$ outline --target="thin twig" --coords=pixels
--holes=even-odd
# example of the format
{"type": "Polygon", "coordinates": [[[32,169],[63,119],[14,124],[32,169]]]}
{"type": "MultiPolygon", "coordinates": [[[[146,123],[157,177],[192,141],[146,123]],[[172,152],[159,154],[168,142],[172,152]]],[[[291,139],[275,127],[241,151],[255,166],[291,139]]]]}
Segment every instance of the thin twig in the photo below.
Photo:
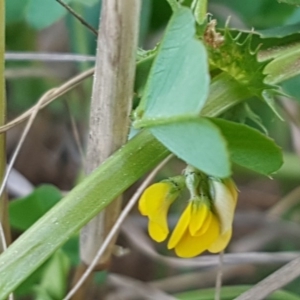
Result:
{"type": "MultiPolygon", "coordinates": [[[[216,280],[217,268],[206,268],[202,270],[194,270],[190,272],[182,272],[176,275],[155,280],[147,283],[161,290],[172,294],[177,293],[184,291],[204,288],[210,286],[214,284],[216,280]]],[[[239,274],[239,277],[244,277],[252,274],[255,269],[255,266],[249,265],[243,265],[239,266],[225,266],[223,269],[223,281],[232,279],[236,278],[236,274],[239,274]]]]}
{"type": "Polygon", "coordinates": [[[300,186],[298,186],[286,195],[279,201],[269,209],[267,213],[267,217],[272,218],[278,218],[283,215],[286,211],[295,205],[299,203],[300,193],[300,186]]]}
{"type": "Polygon", "coordinates": [[[33,112],[36,108],[37,106],[40,110],[46,106],[59,97],[63,95],[75,87],[85,79],[91,77],[94,73],[94,68],[92,68],[72,78],[58,87],[52,89],[46,92],[40,99],[44,99],[43,100],[40,104],[40,100],[32,107],[18,117],[3,126],[0,127],[0,133],[6,132],[8,130],[21,123],[31,116],[33,112]]]}
{"type": "Polygon", "coordinates": [[[83,166],[85,165],[85,156],[82,143],[81,142],[79,133],[78,128],[76,124],[75,119],[72,114],[71,111],[68,101],[64,101],[65,104],[70,118],[71,125],[74,138],[76,144],[80,155],[82,167],[83,166]]]}
{"type": "Polygon", "coordinates": [[[110,274],[108,278],[109,284],[115,286],[119,289],[120,287],[124,288],[120,291],[121,299],[146,299],[150,300],[154,299],[165,300],[177,300],[174,296],[169,295],[155,287],[151,285],[141,281],[123,275],[115,274],[110,274]]]}
{"type": "MultiPolygon", "coordinates": [[[[99,28],[99,35],[97,43],[97,56],[90,109],[89,128],[89,132],[87,144],[85,173],[89,174],[107,159],[114,152],[127,142],[130,123],[130,113],[132,108],[132,104],[134,85],[134,78],[136,66],[136,56],[141,0],[102,0],[102,5],[99,28]]],[[[87,265],[92,261],[100,246],[120,214],[122,201],[122,195],[121,195],[97,215],[81,230],[80,239],[80,257],[82,262],[87,265]]],[[[109,261],[115,245],[115,240],[112,240],[110,244],[98,263],[96,268],[105,268],[109,261]]]]}
{"type": "Polygon", "coordinates": [[[76,12],[68,5],[61,0],[55,0],[66,9],[77,19],[86,27],[95,35],[98,36],[98,33],[96,29],[94,28],[87,22],[76,12]]]}
{"type": "MultiPolygon", "coordinates": [[[[122,226],[122,230],[133,245],[139,251],[150,258],[170,267],[177,268],[183,268],[196,269],[206,267],[216,266],[219,264],[219,260],[218,256],[209,255],[209,256],[204,255],[193,259],[182,259],[174,257],[165,256],[157,253],[148,237],[134,224],[127,219],[122,226]]],[[[231,264],[229,265],[246,264],[280,264],[288,262],[294,259],[300,255],[300,252],[278,252],[274,253],[258,252],[249,252],[247,253],[232,253],[224,254],[224,265],[231,264]]]]}
{"type": "Polygon", "coordinates": [[[132,209],[136,202],[140,197],[144,190],[149,184],[153,179],[157,173],[170,159],[173,155],[170,155],[154,169],[141,185],[129,201],[105,239],[103,243],[99,249],[96,255],[80,279],[63,300],[69,300],[76,292],[88,277],[91,273],[96,265],[101,256],[105,251],[107,247],[113,239],[130,211],[132,209]]]}
{"type": "Polygon", "coordinates": [[[53,52],[49,53],[45,52],[6,52],[5,55],[5,60],[8,61],[33,61],[54,62],[95,62],[95,56],[67,53],[57,53],[53,52]]]}
{"type": "Polygon", "coordinates": [[[252,299],[259,300],[266,299],[266,297],[270,295],[275,291],[281,288],[292,281],[300,275],[300,255],[298,257],[267,277],[250,289],[236,298],[234,300],[254,300],[252,299]]]}
{"type": "Polygon", "coordinates": [[[46,68],[39,68],[31,67],[33,68],[27,67],[25,68],[14,68],[6,69],[4,74],[6,79],[10,79],[27,78],[57,78],[58,76],[53,72],[46,68]]]}
{"type": "Polygon", "coordinates": [[[26,138],[35,118],[41,106],[44,101],[44,99],[48,97],[48,95],[52,93],[51,90],[41,98],[40,99],[32,111],[31,115],[21,136],[16,148],[8,165],[7,168],[5,175],[1,184],[0,191],[0,198],[4,190],[9,176],[17,157],[26,138]]]}
{"type": "Polygon", "coordinates": [[[216,278],[215,291],[215,300],[220,300],[221,298],[221,289],[222,285],[223,269],[223,265],[224,251],[223,251],[219,253],[219,261],[217,274],[216,278]]]}

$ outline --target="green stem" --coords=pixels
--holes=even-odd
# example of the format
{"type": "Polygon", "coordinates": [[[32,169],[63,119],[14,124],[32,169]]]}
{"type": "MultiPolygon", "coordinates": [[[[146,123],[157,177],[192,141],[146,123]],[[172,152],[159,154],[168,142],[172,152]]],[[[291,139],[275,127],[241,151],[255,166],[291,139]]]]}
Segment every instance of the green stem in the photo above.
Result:
{"type": "Polygon", "coordinates": [[[192,8],[194,12],[195,18],[199,25],[204,24],[205,20],[206,20],[207,10],[207,0],[194,0],[192,6],[192,8]]]}
{"type": "MultiPolygon", "coordinates": [[[[210,87],[210,93],[206,103],[204,107],[201,111],[201,115],[204,116],[215,117],[221,114],[246,98],[250,95],[248,91],[244,88],[235,80],[229,75],[225,73],[221,73],[212,80],[210,87]]],[[[168,118],[154,118],[152,119],[143,117],[143,119],[139,119],[134,122],[134,127],[137,128],[150,127],[148,126],[167,124],[165,123],[180,122],[198,117],[195,115],[184,115],[182,116],[176,116],[168,118]]]]}
{"type": "Polygon", "coordinates": [[[169,154],[169,151],[161,144],[147,131],[144,131],[132,139],[122,148],[109,158],[104,163],[82,182],[78,185],[62,200],[11,245],[9,249],[0,256],[0,272],[1,276],[0,285],[0,299],[4,299],[30,274],[56,250],[98,213],[139,178],[161,161],[169,154]]]}
{"type": "MultiPolygon", "coordinates": [[[[5,78],[4,79],[5,58],[4,60],[5,48],[5,0],[0,0],[0,126],[5,125],[6,115],[5,78]]],[[[7,209],[7,198],[4,192],[0,197],[0,221],[4,230],[6,241],[9,237],[9,227],[7,209]]],[[[5,138],[5,134],[1,134],[0,137],[0,182],[2,182],[5,173],[6,165],[6,151],[5,138]]],[[[3,244],[2,247],[0,242],[0,254],[5,246],[3,244]]]]}

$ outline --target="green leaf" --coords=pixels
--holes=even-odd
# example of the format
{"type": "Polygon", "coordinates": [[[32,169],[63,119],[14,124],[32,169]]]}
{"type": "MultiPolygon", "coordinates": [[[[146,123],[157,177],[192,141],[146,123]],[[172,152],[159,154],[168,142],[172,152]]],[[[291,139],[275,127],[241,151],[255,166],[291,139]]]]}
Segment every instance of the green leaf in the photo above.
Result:
{"type": "Polygon", "coordinates": [[[145,88],[147,81],[154,59],[156,56],[157,52],[157,48],[152,49],[154,50],[146,51],[138,51],[139,59],[138,57],[139,60],[136,65],[136,70],[135,79],[134,90],[136,94],[140,97],[141,97],[145,88]]]}
{"type": "Polygon", "coordinates": [[[300,44],[298,44],[297,47],[294,47],[285,52],[284,55],[279,56],[273,60],[265,67],[264,72],[267,76],[265,82],[273,84],[284,81],[295,76],[299,74],[299,68],[298,66],[300,62],[300,44]]]}
{"type": "Polygon", "coordinates": [[[44,271],[40,284],[34,288],[36,296],[35,300],[56,299],[63,299],[66,293],[67,287],[67,283],[68,275],[70,267],[70,262],[68,258],[62,250],[58,250],[49,261],[44,271]]]}
{"type": "Polygon", "coordinates": [[[40,266],[40,267],[27,277],[25,281],[15,290],[14,289],[14,294],[17,296],[25,296],[29,294],[32,294],[33,288],[35,285],[39,283],[45,268],[46,268],[48,261],[47,261],[40,266]]]}
{"type": "Polygon", "coordinates": [[[25,13],[25,9],[27,5],[29,0],[21,0],[23,1],[17,0],[6,0],[5,2],[6,24],[10,24],[16,22],[22,21],[24,17],[25,13]]]}
{"type": "Polygon", "coordinates": [[[49,185],[42,185],[36,189],[33,193],[23,198],[18,199],[10,202],[9,207],[10,224],[14,228],[24,231],[27,229],[41,217],[62,198],[61,194],[59,190],[53,186],[49,185]],[[23,213],[26,211],[26,214],[23,213]]]}
{"type": "MultiPolygon", "coordinates": [[[[28,23],[34,28],[38,30],[45,28],[51,25],[67,14],[67,10],[54,0],[30,0],[27,7],[26,12],[26,19],[28,23]]],[[[64,0],[65,3],[69,3],[71,0],[64,0]]]]}
{"type": "Polygon", "coordinates": [[[167,122],[170,118],[174,119],[178,116],[193,116],[198,115],[205,103],[208,96],[209,86],[209,76],[206,51],[201,41],[195,39],[195,21],[192,13],[188,8],[182,7],[174,13],[168,25],[163,39],[151,68],[146,87],[140,105],[136,111],[137,118],[142,118],[141,122],[136,122],[137,127],[141,127],[148,123],[155,124],[156,121],[167,122]]]}
{"type": "Polygon", "coordinates": [[[300,84],[300,76],[298,75],[282,83],[281,85],[283,89],[283,92],[287,94],[292,98],[298,100],[296,101],[300,101],[300,92],[299,88],[300,84]]]}
{"type": "Polygon", "coordinates": [[[247,30],[231,28],[229,30],[233,36],[239,35],[240,39],[243,40],[251,34],[252,38],[251,44],[254,49],[259,46],[259,49],[273,52],[274,51],[279,53],[283,51],[285,47],[289,48],[299,41],[300,33],[300,23],[295,23],[291,24],[281,26],[269,28],[261,30],[247,30]]]}
{"type": "Polygon", "coordinates": [[[226,142],[217,127],[206,119],[192,119],[177,123],[173,123],[150,127],[150,130],[155,137],[177,156],[185,161],[189,164],[206,173],[218,177],[226,177],[230,176],[231,172],[230,168],[229,155],[227,151],[226,142]]]}
{"type": "Polygon", "coordinates": [[[264,73],[264,69],[267,64],[267,62],[258,61],[257,56],[258,48],[253,52],[251,45],[252,36],[248,35],[244,40],[241,40],[240,36],[233,37],[229,30],[226,28],[223,36],[224,42],[218,47],[214,47],[213,45],[207,44],[210,64],[214,67],[219,69],[227,73],[231,76],[241,85],[248,90],[251,95],[264,99],[264,90],[275,90],[278,88],[265,82],[266,75],[264,73]]]}
{"type": "Polygon", "coordinates": [[[79,237],[77,233],[76,235],[69,239],[62,247],[62,249],[69,258],[72,266],[76,266],[80,263],[79,246],[79,237]]]}
{"type": "Polygon", "coordinates": [[[247,88],[240,84],[231,76],[227,73],[223,72],[216,76],[215,76],[211,82],[209,96],[205,105],[201,112],[201,116],[208,116],[212,117],[219,116],[230,108],[242,102],[242,101],[251,97],[251,94],[247,88]],[[214,111],[213,115],[212,116],[211,111],[214,111]]]}
{"type": "Polygon", "coordinates": [[[250,1],[230,0],[214,0],[214,3],[218,3],[218,8],[211,7],[210,11],[218,21],[219,25],[225,24],[228,20],[228,16],[234,12],[234,14],[239,17],[231,22],[237,24],[241,27],[253,28],[268,28],[278,26],[278,24],[282,24],[293,12],[295,8],[285,5],[280,4],[275,0],[250,1]]]}
{"type": "Polygon", "coordinates": [[[286,4],[299,6],[300,4],[300,0],[278,0],[279,3],[286,3],[286,4]]]}
{"type": "MultiPolygon", "coordinates": [[[[287,37],[295,34],[299,34],[300,32],[300,23],[293,23],[295,24],[291,24],[277,27],[269,28],[267,29],[254,31],[253,33],[258,35],[263,39],[278,38],[278,39],[287,37]]],[[[280,42],[279,39],[278,42],[280,42]]]]}
{"type": "Polygon", "coordinates": [[[276,145],[274,141],[260,132],[246,125],[215,118],[211,119],[211,122],[218,126],[226,140],[227,140],[228,146],[232,161],[244,167],[265,175],[270,175],[278,170],[283,163],[283,158],[281,149],[276,145]]]}
{"type": "Polygon", "coordinates": [[[260,116],[255,113],[247,103],[245,103],[244,107],[245,109],[246,117],[257,125],[266,135],[268,134],[268,130],[267,129],[264,125],[260,116]]]}
{"type": "Polygon", "coordinates": [[[92,6],[101,1],[102,0],[72,0],[69,2],[76,3],[80,3],[84,5],[85,6],[92,6]]]}

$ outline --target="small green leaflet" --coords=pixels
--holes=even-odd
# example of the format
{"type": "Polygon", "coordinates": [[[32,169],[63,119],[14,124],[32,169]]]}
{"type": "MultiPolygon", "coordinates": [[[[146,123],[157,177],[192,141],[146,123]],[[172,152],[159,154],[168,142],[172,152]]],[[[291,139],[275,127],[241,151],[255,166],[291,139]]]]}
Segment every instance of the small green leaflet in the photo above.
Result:
{"type": "Polygon", "coordinates": [[[51,185],[42,185],[37,188],[29,195],[23,198],[18,199],[10,202],[9,207],[10,225],[14,228],[24,231],[28,228],[41,217],[61,199],[61,194],[59,190],[55,187],[51,185]],[[26,214],[23,213],[26,211],[26,214]]]}
{"type": "MultiPolygon", "coordinates": [[[[32,27],[38,30],[45,28],[51,25],[67,14],[67,10],[54,0],[30,0],[27,7],[25,14],[26,20],[32,27]]],[[[64,0],[64,2],[68,4],[71,0],[64,0]]]]}
{"type": "Polygon", "coordinates": [[[299,43],[297,48],[292,47],[290,51],[287,50],[283,55],[278,57],[273,60],[265,67],[264,72],[267,76],[265,82],[273,84],[279,83],[291,78],[299,74],[300,52],[299,43]]]}
{"type": "Polygon", "coordinates": [[[150,129],[151,133],[171,151],[180,158],[189,164],[210,175],[223,178],[230,176],[231,172],[230,162],[226,142],[217,126],[216,126],[207,119],[198,118],[175,123],[165,124],[151,127],[150,129]]]}
{"type": "Polygon", "coordinates": [[[166,32],[158,50],[158,53],[153,63],[141,102],[135,113],[137,119],[135,123],[135,127],[141,127],[154,125],[158,122],[165,123],[176,120],[177,117],[195,116],[198,115],[204,105],[208,95],[209,89],[209,76],[207,56],[205,48],[201,42],[195,38],[195,21],[191,11],[187,7],[182,7],[173,14],[167,27],[166,32]]]}
{"type": "Polygon", "coordinates": [[[213,118],[209,120],[219,127],[220,130],[227,141],[230,154],[233,162],[256,172],[266,175],[270,175],[277,171],[281,166],[283,162],[282,150],[277,146],[273,140],[256,130],[246,125],[241,124],[221,119],[213,118]]]}
{"type": "MultiPolygon", "coordinates": [[[[40,30],[45,28],[53,24],[63,17],[68,13],[67,9],[65,8],[59,3],[55,0],[21,0],[23,1],[18,0],[5,0],[9,2],[12,1],[16,2],[17,1],[19,6],[21,7],[19,3],[25,2],[26,7],[24,7],[24,13],[19,18],[23,18],[24,16],[28,24],[35,29],[40,30]]],[[[67,4],[78,3],[83,6],[87,6],[90,7],[101,1],[99,0],[64,0],[63,2],[67,4]]],[[[13,17],[9,10],[9,21],[18,18],[18,15],[13,17]]],[[[24,4],[21,5],[24,6],[24,4]]]]}

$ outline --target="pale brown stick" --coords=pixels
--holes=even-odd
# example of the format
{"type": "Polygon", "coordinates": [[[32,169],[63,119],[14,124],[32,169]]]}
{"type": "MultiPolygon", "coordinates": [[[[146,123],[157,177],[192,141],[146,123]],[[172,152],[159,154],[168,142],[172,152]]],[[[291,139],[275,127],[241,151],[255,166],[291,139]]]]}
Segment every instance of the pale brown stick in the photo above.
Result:
{"type": "Polygon", "coordinates": [[[247,291],[234,299],[236,300],[262,300],[273,293],[275,291],[281,288],[292,281],[300,275],[300,256],[287,264],[261,281],[253,287],[247,291]]]}
{"type": "Polygon", "coordinates": [[[59,97],[63,95],[75,87],[80,83],[87,78],[92,76],[94,73],[94,68],[92,68],[72,78],[58,87],[52,89],[48,91],[43,95],[41,97],[36,104],[18,117],[13,120],[10,122],[0,127],[0,133],[6,132],[6,131],[23,122],[32,115],[33,112],[37,106],[39,110],[43,108],[59,97]],[[43,101],[40,102],[41,98],[43,101]]]}
{"type": "Polygon", "coordinates": [[[218,269],[216,277],[215,292],[215,300],[220,300],[221,298],[222,279],[223,275],[223,263],[224,253],[222,250],[219,255],[219,260],[218,269]]]}
{"type": "MultiPolygon", "coordinates": [[[[96,60],[95,76],[94,80],[90,113],[90,124],[85,171],[88,175],[105,160],[116,150],[126,142],[129,128],[129,115],[132,107],[133,87],[134,80],[138,30],[139,24],[140,0],[103,0],[102,4],[96,60]]],[[[82,262],[88,265],[92,262],[100,246],[103,242],[116,220],[120,212],[121,206],[121,197],[112,202],[109,206],[84,227],[81,232],[80,241],[80,254],[82,262]]],[[[106,266],[110,258],[115,243],[115,239],[113,239],[96,267],[100,268],[106,266]]]]}

